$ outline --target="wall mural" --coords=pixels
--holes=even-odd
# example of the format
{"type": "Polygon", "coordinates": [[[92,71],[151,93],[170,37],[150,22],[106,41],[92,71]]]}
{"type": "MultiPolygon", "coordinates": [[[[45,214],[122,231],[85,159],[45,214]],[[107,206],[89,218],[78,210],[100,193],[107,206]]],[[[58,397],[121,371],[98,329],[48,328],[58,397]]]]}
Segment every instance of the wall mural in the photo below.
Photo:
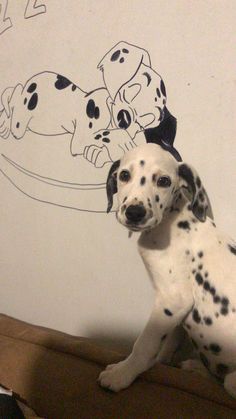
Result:
{"type": "MultiPolygon", "coordinates": [[[[83,158],[98,170],[107,164],[107,173],[110,164],[118,159],[128,150],[136,146],[136,135],[143,132],[142,141],[155,142],[171,152],[177,160],[182,160],[173,145],[176,132],[176,120],[167,107],[167,94],[163,79],[152,67],[150,55],[146,50],[127,42],[121,41],[108,51],[98,63],[97,69],[101,71],[101,86],[91,91],[83,86],[79,86],[62,74],[46,70],[37,74],[33,74],[27,81],[17,79],[14,86],[6,86],[1,93],[0,120],[0,141],[24,141],[24,137],[27,132],[43,137],[50,141],[51,136],[70,135],[70,151],[71,159],[78,159],[78,164],[83,158]]],[[[1,152],[0,171],[14,186],[24,194],[39,201],[67,208],[92,212],[105,212],[105,208],[100,207],[97,197],[105,187],[105,182],[96,183],[96,179],[92,182],[86,183],[66,182],[46,176],[42,173],[36,173],[24,167],[4,153],[1,152]]],[[[7,14],[8,1],[0,1],[0,35],[11,28],[15,24],[7,14]]],[[[46,4],[28,0],[23,17],[29,19],[46,12],[46,4]]]]}

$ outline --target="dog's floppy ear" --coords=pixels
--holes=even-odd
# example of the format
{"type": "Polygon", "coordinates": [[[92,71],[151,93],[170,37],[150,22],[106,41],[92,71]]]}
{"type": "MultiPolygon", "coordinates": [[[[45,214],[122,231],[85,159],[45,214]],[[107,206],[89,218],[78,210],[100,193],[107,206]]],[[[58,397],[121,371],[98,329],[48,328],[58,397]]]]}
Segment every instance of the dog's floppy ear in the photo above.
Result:
{"type": "Polygon", "coordinates": [[[112,165],[109,171],[106,184],[107,200],[108,200],[107,213],[109,213],[113,205],[113,196],[116,192],[117,194],[117,171],[120,165],[120,160],[116,160],[112,165]]]}
{"type": "Polygon", "coordinates": [[[195,169],[188,165],[184,163],[179,164],[178,170],[178,174],[180,178],[180,184],[183,188],[187,188],[191,195],[191,201],[190,208],[195,216],[201,221],[203,222],[205,221],[209,206],[209,202],[208,197],[198,174],[195,169]]]}

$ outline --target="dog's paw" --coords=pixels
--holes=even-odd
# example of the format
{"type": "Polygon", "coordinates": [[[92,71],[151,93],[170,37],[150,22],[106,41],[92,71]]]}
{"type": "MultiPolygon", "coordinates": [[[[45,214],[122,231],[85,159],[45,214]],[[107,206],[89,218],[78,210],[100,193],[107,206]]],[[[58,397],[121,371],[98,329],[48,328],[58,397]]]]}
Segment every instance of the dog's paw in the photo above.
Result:
{"type": "Polygon", "coordinates": [[[135,376],[125,360],[120,362],[116,364],[108,365],[105,370],[101,373],[98,379],[99,382],[102,387],[106,388],[115,392],[117,392],[128,387],[133,381],[135,378],[135,376]]]}

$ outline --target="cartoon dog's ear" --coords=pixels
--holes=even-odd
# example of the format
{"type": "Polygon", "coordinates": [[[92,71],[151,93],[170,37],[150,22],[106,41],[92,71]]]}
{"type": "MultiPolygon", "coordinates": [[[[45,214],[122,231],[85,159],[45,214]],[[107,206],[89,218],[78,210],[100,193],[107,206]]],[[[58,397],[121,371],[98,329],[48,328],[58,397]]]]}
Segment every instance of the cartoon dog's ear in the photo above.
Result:
{"type": "Polygon", "coordinates": [[[189,191],[191,196],[191,201],[190,208],[195,216],[201,221],[203,222],[205,221],[209,206],[209,200],[205,190],[203,186],[199,176],[195,169],[191,167],[184,163],[181,163],[178,168],[178,174],[180,178],[180,186],[181,186],[189,191]]]}
{"type": "Polygon", "coordinates": [[[111,98],[114,100],[117,93],[122,86],[133,78],[137,71],[139,67],[142,63],[151,68],[151,62],[149,54],[146,50],[126,42],[121,41],[117,44],[110,50],[106,54],[99,63],[97,67],[99,69],[103,72],[103,78],[105,86],[107,89],[111,98]]]}
{"type": "Polygon", "coordinates": [[[108,200],[107,213],[109,213],[113,205],[113,196],[116,192],[117,194],[117,172],[120,165],[120,160],[116,160],[112,165],[109,171],[106,184],[107,200],[108,200]]]}

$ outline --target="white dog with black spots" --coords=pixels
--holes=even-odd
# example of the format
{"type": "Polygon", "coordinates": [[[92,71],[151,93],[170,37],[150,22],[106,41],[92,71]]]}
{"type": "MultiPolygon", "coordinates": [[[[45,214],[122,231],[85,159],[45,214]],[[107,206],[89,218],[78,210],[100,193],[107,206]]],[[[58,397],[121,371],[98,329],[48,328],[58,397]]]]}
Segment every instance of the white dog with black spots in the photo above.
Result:
{"type": "Polygon", "coordinates": [[[117,220],[129,230],[141,233],[138,242],[138,249],[152,282],[155,293],[155,303],[149,320],[144,330],[135,343],[132,352],[125,360],[113,365],[109,365],[99,376],[100,385],[116,392],[129,386],[138,375],[154,365],[157,361],[168,362],[173,342],[173,333],[178,325],[183,325],[191,338],[201,361],[206,369],[224,384],[225,389],[236,398],[236,243],[218,230],[211,218],[207,216],[209,202],[200,178],[194,169],[186,164],[177,162],[171,154],[155,144],[146,144],[126,153],[121,161],[114,162],[107,178],[108,212],[113,207],[113,193],[118,192],[117,220]]]}

